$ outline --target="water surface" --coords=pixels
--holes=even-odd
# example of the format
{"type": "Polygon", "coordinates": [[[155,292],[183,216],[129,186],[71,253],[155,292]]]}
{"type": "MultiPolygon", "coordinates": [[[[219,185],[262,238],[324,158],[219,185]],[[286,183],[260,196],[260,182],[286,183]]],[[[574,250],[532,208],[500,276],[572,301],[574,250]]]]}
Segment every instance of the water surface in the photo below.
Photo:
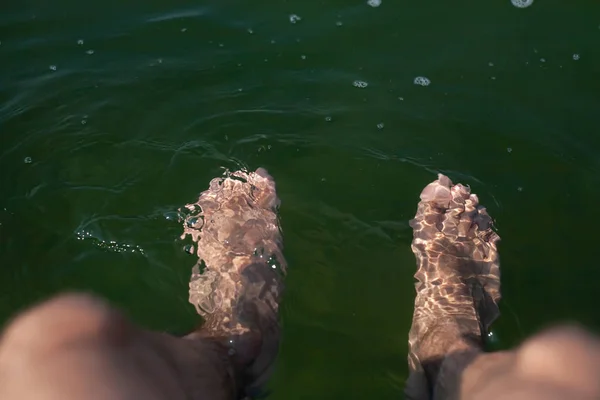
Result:
{"type": "Polygon", "coordinates": [[[501,238],[503,315],[494,326],[494,347],[507,348],[548,324],[569,318],[600,329],[596,295],[600,266],[594,256],[598,241],[600,79],[600,2],[537,0],[528,8],[517,8],[508,0],[485,2],[464,1],[378,2],[332,0],[328,2],[274,1],[108,1],[87,3],[70,0],[20,2],[8,0],[0,16],[0,321],[35,301],[64,289],[85,289],[104,295],[145,326],[175,333],[187,332],[199,323],[193,307],[187,303],[187,283],[194,260],[182,250],[176,210],[196,197],[224,169],[266,167],[277,180],[290,274],[282,316],[284,331],[282,351],[270,386],[272,399],[400,398],[406,373],[406,342],[412,312],[414,260],[408,221],[414,214],[419,191],[440,172],[471,186],[496,219],[501,238]],[[429,85],[415,85],[416,77],[428,78],[429,85]]]}

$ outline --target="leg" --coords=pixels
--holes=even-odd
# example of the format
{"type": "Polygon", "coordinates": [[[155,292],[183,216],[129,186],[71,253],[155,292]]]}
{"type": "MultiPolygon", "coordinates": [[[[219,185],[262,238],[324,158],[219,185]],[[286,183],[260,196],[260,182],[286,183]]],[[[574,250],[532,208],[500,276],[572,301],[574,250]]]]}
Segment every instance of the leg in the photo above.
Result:
{"type": "Polygon", "coordinates": [[[4,400],[51,399],[129,400],[138,399],[176,400],[209,398],[219,400],[233,400],[254,393],[266,379],[277,352],[279,339],[278,306],[286,264],[282,254],[281,234],[275,212],[277,204],[274,181],[264,170],[260,169],[255,173],[236,172],[227,178],[213,180],[210,187],[190,209],[197,214],[187,218],[185,230],[197,242],[199,261],[193,271],[190,287],[190,300],[205,318],[205,324],[196,331],[182,338],[140,329],[102,301],[85,295],[74,294],[59,296],[20,315],[7,327],[0,341],[0,398],[4,400]]]}
{"type": "Polygon", "coordinates": [[[4,331],[0,345],[0,398],[4,400],[74,400],[78,399],[101,400],[128,400],[141,399],[164,400],[180,400],[205,397],[227,400],[232,398],[227,359],[221,355],[218,348],[209,343],[196,342],[192,343],[169,335],[142,330],[131,323],[118,312],[99,299],[79,294],[66,294],[54,298],[19,315],[4,331]]]}
{"type": "Polygon", "coordinates": [[[459,373],[482,349],[483,340],[491,323],[499,314],[497,303],[500,299],[499,282],[499,260],[496,244],[499,238],[491,228],[492,222],[485,209],[478,204],[478,198],[462,185],[455,185],[446,177],[440,174],[439,178],[423,190],[416,215],[411,222],[414,232],[412,248],[417,260],[416,286],[417,292],[412,326],[409,335],[409,365],[411,373],[407,385],[407,397],[413,399],[428,399],[456,392],[456,380],[447,378],[448,373],[459,373]],[[454,369],[441,368],[444,363],[457,365],[454,369]]]}
{"type": "Polygon", "coordinates": [[[478,205],[478,198],[462,185],[454,185],[446,176],[441,176],[423,190],[415,219],[410,223],[414,230],[413,250],[418,263],[415,309],[409,339],[409,365],[411,373],[407,383],[407,397],[413,399],[514,400],[600,399],[600,340],[581,329],[570,327],[555,328],[535,336],[513,351],[485,354],[483,350],[483,340],[492,322],[499,314],[497,304],[500,298],[499,285],[499,260],[496,245],[499,238],[491,229],[491,220],[484,208],[478,205]]]}
{"type": "Polygon", "coordinates": [[[233,172],[229,177],[212,179],[209,190],[202,193],[197,202],[185,206],[191,213],[184,224],[184,235],[190,235],[197,246],[198,263],[193,269],[190,285],[190,301],[205,320],[205,324],[197,331],[187,336],[188,339],[201,339],[213,341],[225,347],[234,368],[236,388],[244,395],[253,395],[268,377],[279,347],[278,308],[283,288],[283,279],[287,267],[282,252],[282,238],[276,211],[279,204],[273,179],[264,169],[260,168],[254,173],[233,172]]]}

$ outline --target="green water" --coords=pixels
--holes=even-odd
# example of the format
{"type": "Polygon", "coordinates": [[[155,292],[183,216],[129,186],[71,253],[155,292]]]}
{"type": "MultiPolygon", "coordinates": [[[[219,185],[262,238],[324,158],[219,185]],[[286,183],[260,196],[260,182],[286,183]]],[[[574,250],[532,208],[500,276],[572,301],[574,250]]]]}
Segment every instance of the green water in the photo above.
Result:
{"type": "Polygon", "coordinates": [[[282,203],[281,215],[290,270],[282,313],[284,332],[282,351],[270,386],[272,399],[400,398],[406,372],[406,342],[412,312],[414,260],[408,221],[414,214],[419,191],[440,172],[471,186],[496,219],[501,238],[503,315],[494,326],[495,347],[508,348],[549,323],[569,319],[600,329],[597,296],[600,268],[594,253],[598,247],[600,64],[600,2],[541,0],[522,10],[508,1],[384,1],[376,8],[363,1],[166,1],[81,2],[70,0],[17,2],[8,0],[0,8],[0,322],[28,304],[64,289],[86,289],[105,296],[147,327],[184,334],[199,322],[187,299],[187,282],[194,259],[183,251],[175,210],[194,199],[222,169],[266,167],[276,179],[282,203]],[[428,77],[430,86],[414,85],[417,76],[428,77]],[[292,24],[292,13],[302,18],[292,24]]]}

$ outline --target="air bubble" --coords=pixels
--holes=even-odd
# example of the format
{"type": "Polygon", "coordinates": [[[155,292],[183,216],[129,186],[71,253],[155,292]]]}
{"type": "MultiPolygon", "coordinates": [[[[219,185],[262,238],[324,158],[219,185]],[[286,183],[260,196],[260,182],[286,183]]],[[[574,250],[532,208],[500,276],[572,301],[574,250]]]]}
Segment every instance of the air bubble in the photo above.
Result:
{"type": "Polygon", "coordinates": [[[301,55],[301,59],[304,59],[302,60],[306,59],[306,55],[301,55]]]}
{"type": "Polygon", "coordinates": [[[532,5],[534,1],[535,0],[511,0],[512,5],[518,8],[526,8],[532,5]]]}
{"type": "Polygon", "coordinates": [[[24,163],[29,164],[33,163],[32,162],[32,158],[30,157],[25,157],[24,159],[24,163]]]}
{"type": "Polygon", "coordinates": [[[189,218],[186,222],[186,224],[189,228],[193,228],[196,229],[200,227],[201,227],[202,224],[200,219],[196,217],[191,217],[193,218],[189,218]],[[199,223],[200,220],[200,225],[199,223]],[[198,226],[199,225],[201,226],[198,226]]]}
{"type": "Polygon", "coordinates": [[[86,54],[90,55],[94,54],[95,51],[91,49],[90,49],[86,51],[86,54]]]}
{"type": "Polygon", "coordinates": [[[180,30],[182,33],[183,33],[187,31],[187,27],[186,29],[185,27],[180,30]]]}
{"type": "Polygon", "coordinates": [[[55,71],[57,70],[57,66],[55,65],[50,65],[49,68],[50,70],[55,71]]]}
{"type": "Polygon", "coordinates": [[[509,147],[506,149],[508,153],[512,153],[513,149],[510,147],[509,147]]]}
{"type": "Polygon", "coordinates": [[[577,61],[578,60],[580,59],[580,55],[578,54],[573,54],[573,60],[577,61]]]}
{"type": "Polygon", "coordinates": [[[378,123],[377,126],[378,129],[381,130],[383,129],[385,125],[383,124],[385,123],[378,123]]]}
{"type": "Polygon", "coordinates": [[[299,16],[295,14],[291,14],[289,17],[289,21],[293,24],[295,24],[303,19],[299,16]]]}
{"type": "Polygon", "coordinates": [[[330,122],[332,121],[332,117],[330,116],[326,116],[325,119],[325,121],[330,122]]]}
{"type": "Polygon", "coordinates": [[[370,6],[375,8],[380,6],[382,2],[381,0],[368,0],[367,3],[370,6]]]}
{"type": "Polygon", "coordinates": [[[86,231],[79,231],[75,233],[78,240],[91,240],[94,245],[99,248],[106,251],[118,253],[124,253],[124,252],[145,254],[143,249],[139,246],[125,243],[120,243],[116,241],[107,241],[99,239],[93,236],[90,232],[86,231]]]}
{"type": "Polygon", "coordinates": [[[429,86],[431,82],[430,81],[429,79],[425,77],[419,76],[414,79],[414,84],[422,86],[429,86]]]}
{"type": "Polygon", "coordinates": [[[343,25],[342,21],[337,21],[336,24],[336,26],[342,26],[343,25]]]}
{"type": "Polygon", "coordinates": [[[255,32],[250,28],[248,28],[247,31],[249,34],[253,34],[255,32]]]}
{"type": "Polygon", "coordinates": [[[84,44],[84,40],[83,39],[79,39],[77,42],[78,45],[82,45],[84,44]]]}

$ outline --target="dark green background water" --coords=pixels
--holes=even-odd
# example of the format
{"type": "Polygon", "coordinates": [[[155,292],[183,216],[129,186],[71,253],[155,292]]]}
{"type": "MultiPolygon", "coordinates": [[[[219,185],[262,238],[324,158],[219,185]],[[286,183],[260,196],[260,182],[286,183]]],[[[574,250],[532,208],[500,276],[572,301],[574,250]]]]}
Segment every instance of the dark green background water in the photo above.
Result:
{"type": "Polygon", "coordinates": [[[176,210],[206,188],[209,180],[228,168],[265,166],[277,179],[287,256],[290,266],[287,295],[282,310],[284,333],[282,352],[271,385],[273,399],[330,398],[399,398],[406,374],[406,341],[412,312],[414,260],[408,221],[414,214],[420,190],[440,171],[472,187],[495,218],[502,241],[503,314],[494,327],[497,348],[508,348],[549,323],[569,319],[600,328],[598,307],[600,166],[600,1],[537,0],[530,8],[518,9],[508,0],[478,1],[382,1],[381,7],[371,7],[363,1],[125,1],[6,1],[0,7],[0,322],[23,307],[60,290],[76,288],[98,292],[126,310],[138,323],[180,334],[193,328],[198,320],[187,300],[187,282],[194,259],[183,252],[176,210]],[[417,75],[431,79],[430,87],[414,85],[417,75]],[[296,14],[302,19],[292,24],[289,15],[296,14]],[[354,81],[367,82],[366,88],[355,87],[354,81]]]}

